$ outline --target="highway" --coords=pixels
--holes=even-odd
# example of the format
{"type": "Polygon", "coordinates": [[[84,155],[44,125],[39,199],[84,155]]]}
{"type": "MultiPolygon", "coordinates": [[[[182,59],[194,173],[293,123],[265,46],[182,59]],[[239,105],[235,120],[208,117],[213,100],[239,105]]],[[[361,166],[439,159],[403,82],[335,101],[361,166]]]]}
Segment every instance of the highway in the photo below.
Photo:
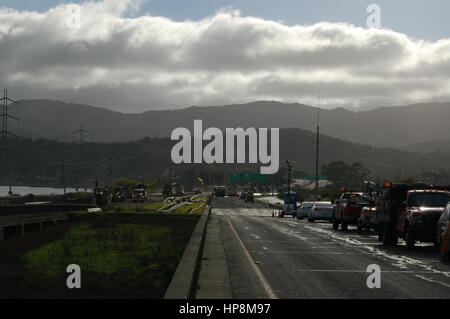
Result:
{"type": "Polygon", "coordinates": [[[272,217],[274,209],[260,204],[245,203],[235,198],[215,198],[212,203],[212,211],[207,232],[204,259],[200,273],[198,298],[211,298],[227,296],[234,298],[382,298],[450,298],[450,265],[439,262],[439,253],[432,245],[419,243],[415,250],[408,251],[401,240],[398,247],[384,247],[377,240],[377,236],[374,232],[358,233],[355,226],[347,231],[333,231],[330,223],[326,222],[311,223],[289,217],[284,218],[272,217]],[[367,284],[367,278],[372,274],[367,272],[367,266],[376,264],[381,268],[381,287],[370,289],[367,284]],[[227,288],[231,291],[219,293],[227,288]],[[216,253],[222,249],[224,254],[216,253]],[[213,282],[207,278],[215,278],[213,282]]]}

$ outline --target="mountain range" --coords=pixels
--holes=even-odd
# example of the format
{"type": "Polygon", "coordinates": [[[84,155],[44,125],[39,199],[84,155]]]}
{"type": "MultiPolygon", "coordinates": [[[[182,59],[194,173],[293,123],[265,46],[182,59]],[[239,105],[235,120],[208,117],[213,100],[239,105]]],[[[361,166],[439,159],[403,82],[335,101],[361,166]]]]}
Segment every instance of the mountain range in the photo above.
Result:
{"type": "MultiPolygon", "coordinates": [[[[86,105],[64,103],[60,101],[42,100],[22,100],[19,105],[11,105],[9,109],[13,116],[20,118],[20,122],[10,121],[10,127],[14,133],[24,137],[35,138],[43,138],[62,141],[76,141],[80,136],[72,133],[79,129],[81,124],[89,133],[85,133],[86,140],[94,142],[126,142],[147,137],[169,137],[173,128],[184,127],[192,129],[194,119],[202,119],[204,127],[217,127],[222,129],[227,127],[296,128],[315,132],[319,115],[320,133],[352,142],[379,147],[395,147],[410,151],[431,141],[445,141],[450,135],[450,102],[442,103],[427,103],[393,107],[385,107],[359,112],[338,108],[329,110],[321,109],[318,115],[317,108],[301,104],[289,104],[272,101],[260,101],[246,104],[209,107],[192,107],[174,110],[158,110],[141,113],[122,113],[103,108],[86,105]]],[[[435,145],[446,145],[442,142],[435,145]]]]}

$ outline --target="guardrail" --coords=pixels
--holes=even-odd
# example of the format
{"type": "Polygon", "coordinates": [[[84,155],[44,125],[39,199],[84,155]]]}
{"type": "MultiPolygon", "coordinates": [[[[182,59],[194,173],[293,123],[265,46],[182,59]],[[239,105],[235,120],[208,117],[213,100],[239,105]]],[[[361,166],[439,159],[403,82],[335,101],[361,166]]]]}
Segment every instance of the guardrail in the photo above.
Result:
{"type": "Polygon", "coordinates": [[[191,299],[195,297],[202,256],[208,221],[211,211],[211,207],[209,204],[205,209],[197,224],[185,250],[167,290],[163,299],[191,299]]]}
{"type": "Polygon", "coordinates": [[[28,205],[0,205],[0,216],[7,216],[19,214],[37,214],[59,212],[66,212],[86,210],[89,208],[96,207],[95,205],[89,204],[32,204],[28,205]]]}

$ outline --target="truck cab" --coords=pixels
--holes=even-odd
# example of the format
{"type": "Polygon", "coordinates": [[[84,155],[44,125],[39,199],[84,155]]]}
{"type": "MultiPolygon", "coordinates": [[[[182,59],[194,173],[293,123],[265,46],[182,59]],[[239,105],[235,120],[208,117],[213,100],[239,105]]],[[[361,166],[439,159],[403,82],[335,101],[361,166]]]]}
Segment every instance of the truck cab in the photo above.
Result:
{"type": "Polygon", "coordinates": [[[380,226],[379,231],[379,240],[385,245],[397,245],[399,237],[405,240],[407,248],[412,249],[417,241],[436,243],[436,232],[437,224],[442,213],[450,200],[450,192],[445,189],[441,189],[422,184],[411,185],[399,184],[388,184],[383,188],[381,199],[377,208],[377,220],[380,226]]]}
{"type": "Polygon", "coordinates": [[[416,241],[436,243],[436,230],[438,222],[450,199],[450,192],[439,190],[425,190],[411,190],[407,192],[405,203],[402,206],[398,213],[397,226],[397,231],[400,237],[406,241],[406,245],[410,248],[414,247],[416,241]]]}
{"type": "Polygon", "coordinates": [[[287,191],[284,194],[284,203],[282,211],[282,216],[289,215],[296,217],[297,215],[298,206],[297,201],[298,203],[298,197],[296,192],[290,190],[289,195],[287,191]]]}

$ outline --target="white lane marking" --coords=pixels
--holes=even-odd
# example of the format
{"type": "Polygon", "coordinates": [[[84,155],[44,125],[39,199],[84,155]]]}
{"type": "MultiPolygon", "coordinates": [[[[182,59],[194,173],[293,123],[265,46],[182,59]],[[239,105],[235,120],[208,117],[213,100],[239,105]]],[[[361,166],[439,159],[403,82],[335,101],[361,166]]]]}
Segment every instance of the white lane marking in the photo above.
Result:
{"type": "MultiPolygon", "coordinates": [[[[327,252],[307,251],[294,251],[290,250],[282,251],[271,250],[270,253],[278,253],[283,254],[281,253],[292,254],[314,254],[333,255],[363,255],[366,253],[360,252],[327,252]]],[[[248,250],[251,252],[255,252],[259,253],[263,251],[259,250],[248,250]]],[[[264,246],[263,249],[264,250],[268,251],[268,249],[264,249],[264,246]]]]}
{"type": "Polygon", "coordinates": [[[278,299],[278,297],[270,285],[268,281],[260,269],[256,266],[255,262],[250,255],[250,254],[239,236],[237,232],[232,224],[230,219],[228,217],[228,221],[230,228],[235,236],[244,253],[247,259],[249,264],[253,269],[256,275],[260,281],[265,291],[270,299],[278,299]]]}
{"type": "Polygon", "coordinates": [[[251,236],[255,238],[256,239],[261,239],[261,237],[256,234],[251,234],[248,236],[251,236]]]}
{"type": "MultiPolygon", "coordinates": [[[[367,250],[370,255],[374,256],[383,257],[395,261],[392,265],[401,269],[408,269],[408,266],[416,266],[422,268],[426,271],[430,273],[442,275],[450,279],[450,272],[446,272],[435,269],[430,265],[425,264],[423,261],[415,259],[410,257],[404,256],[394,256],[387,253],[375,247],[371,246],[367,246],[367,244],[355,239],[348,238],[337,235],[334,231],[318,228],[312,227],[307,225],[303,225],[304,228],[326,236],[342,242],[348,245],[345,247],[350,247],[354,248],[354,246],[367,250]]],[[[448,284],[435,280],[433,282],[439,283],[445,286],[448,284]]],[[[424,280],[426,279],[419,277],[424,280]]]]}
{"type": "Polygon", "coordinates": [[[270,251],[269,250],[267,247],[263,246],[262,249],[266,251],[270,251]]]}
{"type": "MultiPolygon", "coordinates": [[[[440,284],[448,288],[450,288],[450,284],[449,284],[436,280],[423,276],[419,275],[414,275],[417,277],[423,280],[434,283],[440,284]]],[[[429,273],[435,273],[433,272],[427,272],[429,273]]],[[[426,273],[426,272],[422,272],[425,273],[426,273]]]]}
{"type": "MultiPolygon", "coordinates": [[[[335,273],[333,272],[344,273],[367,273],[367,271],[365,270],[338,270],[318,269],[297,269],[293,271],[300,272],[328,272],[335,273]]],[[[392,270],[388,270],[384,271],[381,271],[381,273],[385,273],[414,274],[431,274],[434,272],[424,271],[416,271],[396,270],[398,271],[392,270]]],[[[421,279],[425,278],[431,280],[429,281],[434,281],[430,279],[425,277],[421,279]]],[[[419,277],[423,276],[417,275],[415,276],[419,277]]]]}

